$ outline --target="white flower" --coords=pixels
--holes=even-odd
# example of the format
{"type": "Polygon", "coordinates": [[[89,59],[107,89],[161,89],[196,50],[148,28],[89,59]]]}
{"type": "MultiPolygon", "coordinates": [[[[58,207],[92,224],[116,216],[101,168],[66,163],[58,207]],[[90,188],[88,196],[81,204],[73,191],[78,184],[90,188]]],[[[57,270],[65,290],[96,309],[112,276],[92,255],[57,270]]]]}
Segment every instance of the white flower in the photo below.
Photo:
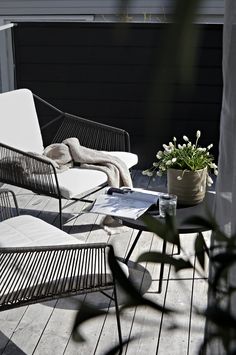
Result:
{"type": "Polygon", "coordinates": [[[213,146],[213,144],[211,144],[207,146],[207,149],[210,150],[213,146]]]}
{"type": "Polygon", "coordinates": [[[147,174],[149,170],[146,170],[142,171],[143,176],[144,175],[148,175],[147,174]]]}
{"type": "Polygon", "coordinates": [[[188,142],[189,141],[188,137],[184,135],[183,137],[184,141],[188,142]]]}
{"type": "Polygon", "coordinates": [[[156,174],[158,176],[162,176],[162,172],[161,171],[157,171],[156,174]]]}
{"type": "Polygon", "coordinates": [[[168,160],[166,163],[167,167],[168,166],[172,164],[172,160],[168,160]]]}
{"type": "Polygon", "coordinates": [[[190,142],[188,142],[187,147],[191,147],[192,143],[190,142]]]}
{"type": "Polygon", "coordinates": [[[201,135],[201,131],[199,130],[197,130],[196,135],[197,138],[199,139],[201,135]]]}
{"type": "Polygon", "coordinates": [[[163,166],[162,166],[159,168],[163,171],[166,171],[166,168],[163,166]]]}
{"type": "Polygon", "coordinates": [[[153,166],[156,167],[158,167],[159,163],[155,162],[153,162],[153,166]]]}
{"type": "Polygon", "coordinates": [[[169,151],[169,146],[168,146],[165,144],[163,144],[163,148],[167,151],[169,151]]]}
{"type": "Polygon", "coordinates": [[[178,143],[178,148],[181,149],[183,149],[183,147],[179,144],[178,143]]]}
{"type": "Polygon", "coordinates": [[[177,161],[177,158],[172,158],[172,161],[173,163],[177,161]]]}
{"type": "Polygon", "coordinates": [[[149,171],[148,171],[146,175],[150,177],[153,176],[153,172],[149,171]]]}
{"type": "Polygon", "coordinates": [[[183,144],[183,148],[186,148],[186,144],[183,144]]]}
{"type": "Polygon", "coordinates": [[[160,159],[162,158],[163,154],[163,152],[162,151],[158,151],[156,155],[157,158],[160,159]]]}
{"type": "Polygon", "coordinates": [[[169,142],[169,147],[174,148],[174,144],[171,142],[169,142]]]}
{"type": "Polygon", "coordinates": [[[214,163],[210,163],[210,168],[215,169],[217,169],[217,165],[214,163]]]}
{"type": "Polygon", "coordinates": [[[176,142],[177,141],[176,137],[173,137],[173,141],[176,142]]]}
{"type": "Polygon", "coordinates": [[[207,185],[210,186],[214,183],[213,182],[212,178],[208,175],[207,180],[207,185]]]}
{"type": "Polygon", "coordinates": [[[206,148],[202,148],[200,147],[196,149],[199,151],[204,152],[206,151],[206,148]]]}
{"type": "Polygon", "coordinates": [[[214,171],[214,175],[218,176],[216,175],[218,175],[218,170],[216,168],[214,171]]]}
{"type": "Polygon", "coordinates": [[[181,181],[182,179],[182,177],[181,176],[177,176],[177,180],[181,181]]]}

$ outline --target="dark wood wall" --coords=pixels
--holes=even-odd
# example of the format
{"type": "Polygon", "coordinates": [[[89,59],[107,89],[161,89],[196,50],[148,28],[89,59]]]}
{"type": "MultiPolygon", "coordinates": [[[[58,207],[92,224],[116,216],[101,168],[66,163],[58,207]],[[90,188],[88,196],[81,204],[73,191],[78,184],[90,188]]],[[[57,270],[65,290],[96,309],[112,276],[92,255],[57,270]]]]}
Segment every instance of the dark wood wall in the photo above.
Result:
{"type": "MultiPolygon", "coordinates": [[[[219,123],[222,93],[222,76],[221,72],[222,50],[222,25],[198,25],[201,34],[197,49],[197,56],[194,65],[195,81],[188,85],[176,80],[175,75],[168,75],[159,81],[157,64],[165,38],[165,24],[130,24],[127,29],[121,24],[101,23],[19,23],[14,30],[14,35],[16,70],[16,88],[25,87],[29,88],[38,95],[56,105],[61,109],[94,120],[126,129],[130,133],[132,150],[139,155],[140,168],[148,167],[154,159],[157,151],[163,143],[167,143],[175,136],[180,139],[184,133],[192,138],[199,128],[202,132],[202,145],[214,143],[214,155],[218,154],[219,123]],[[159,95],[163,86],[171,88],[172,96],[159,95]],[[162,110],[168,106],[168,110],[162,110]]],[[[45,123],[50,118],[44,112],[39,124],[45,123]]],[[[174,72],[176,68],[170,67],[168,73],[174,72]]],[[[49,137],[45,134],[45,144],[49,137]]]]}

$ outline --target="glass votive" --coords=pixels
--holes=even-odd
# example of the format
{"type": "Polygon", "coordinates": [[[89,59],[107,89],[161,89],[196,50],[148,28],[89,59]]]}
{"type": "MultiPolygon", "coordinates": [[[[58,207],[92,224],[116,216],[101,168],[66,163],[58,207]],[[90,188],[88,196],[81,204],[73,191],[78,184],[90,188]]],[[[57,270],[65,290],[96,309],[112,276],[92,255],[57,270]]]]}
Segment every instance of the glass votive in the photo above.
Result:
{"type": "Polygon", "coordinates": [[[159,196],[159,211],[160,217],[165,218],[166,214],[170,215],[171,216],[175,216],[176,214],[177,200],[177,196],[172,194],[164,194],[159,196]]]}

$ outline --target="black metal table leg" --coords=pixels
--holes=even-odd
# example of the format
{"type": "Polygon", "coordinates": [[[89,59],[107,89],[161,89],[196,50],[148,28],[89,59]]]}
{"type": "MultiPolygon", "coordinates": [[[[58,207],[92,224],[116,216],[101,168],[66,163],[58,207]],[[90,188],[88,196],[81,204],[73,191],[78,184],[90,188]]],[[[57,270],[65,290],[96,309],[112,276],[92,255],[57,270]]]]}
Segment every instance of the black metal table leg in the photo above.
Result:
{"type": "MultiPolygon", "coordinates": [[[[127,264],[136,245],[142,233],[142,230],[139,230],[132,245],[131,246],[125,259],[124,262],[127,264]]],[[[164,263],[161,263],[160,266],[159,283],[159,285],[157,293],[161,293],[162,291],[162,285],[164,270],[164,263]]],[[[162,254],[165,254],[166,250],[166,246],[167,244],[166,240],[163,240],[162,249],[162,254]]]]}
{"type": "MultiPolygon", "coordinates": [[[[160,265],[160,272],[159,281],[159,285],[157,293],[161,293],[162,291],[162,285],[164,270],[164,263],[163,261],[160,265]]],[[[162,254],[165,254],[166,250],[166,246],[167,244],[166,240],[163,240],[162,250],[162,254]]]]}
{"type": "Polygon", "coordinates": [[[134,249],[142,233],[142,230],[139,230],[133,243],[129,250],[124,262],[127,264],[134,249]]]}
{"type": "Polygon", "coordinates": [[[181,251],[181,248],[179,244],[177,247],[177,252],[175,253],[172,254],[174,255],[180,255],[181,251]]]}

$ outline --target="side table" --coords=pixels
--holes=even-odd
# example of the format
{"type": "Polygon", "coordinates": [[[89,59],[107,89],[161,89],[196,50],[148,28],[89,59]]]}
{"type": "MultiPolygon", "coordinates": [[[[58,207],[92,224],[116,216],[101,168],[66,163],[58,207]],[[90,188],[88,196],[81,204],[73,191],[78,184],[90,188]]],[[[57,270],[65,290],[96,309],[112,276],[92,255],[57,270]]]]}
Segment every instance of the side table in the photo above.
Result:
{"type": "MultiPolygon", "coordinates": [[[[177,206],[176,217],[176,227],[179,234],[183,234],[198,233],[203,232],[209,230],[205,228],[198,225],[189,225],[184,222],[189,217],[194,216],[198,216],[205,217],[207,209],[211,211],[214,207],[215,197],[215,193],[216,192],[212,191],[207,192],[204,201],[196,205],[192,206],[177,206]]],[[[131,246],[129,250],[125,259],[125,263],[127,264],[138,241],[143,231],[148,231],[148,228],[141,218],[137,219],[137,220],[119,217],[123,224],[133,229],[137,229],[138,231],[134,241],[131,246]]],[[[164,269],[164,263],[160,263],[160,272],[158,293],[161,293],[162,289],[162,285],[164,269]]],[[[153,215],[153,217],[165,224],[165,220],[158,215],[153,215]]],[[[166,240],[163,240],[162,247],[162,253],[164,254],[166,251],[166,240]]],[[[180,253],[180,250],[177,252],[180,253]]]]}

